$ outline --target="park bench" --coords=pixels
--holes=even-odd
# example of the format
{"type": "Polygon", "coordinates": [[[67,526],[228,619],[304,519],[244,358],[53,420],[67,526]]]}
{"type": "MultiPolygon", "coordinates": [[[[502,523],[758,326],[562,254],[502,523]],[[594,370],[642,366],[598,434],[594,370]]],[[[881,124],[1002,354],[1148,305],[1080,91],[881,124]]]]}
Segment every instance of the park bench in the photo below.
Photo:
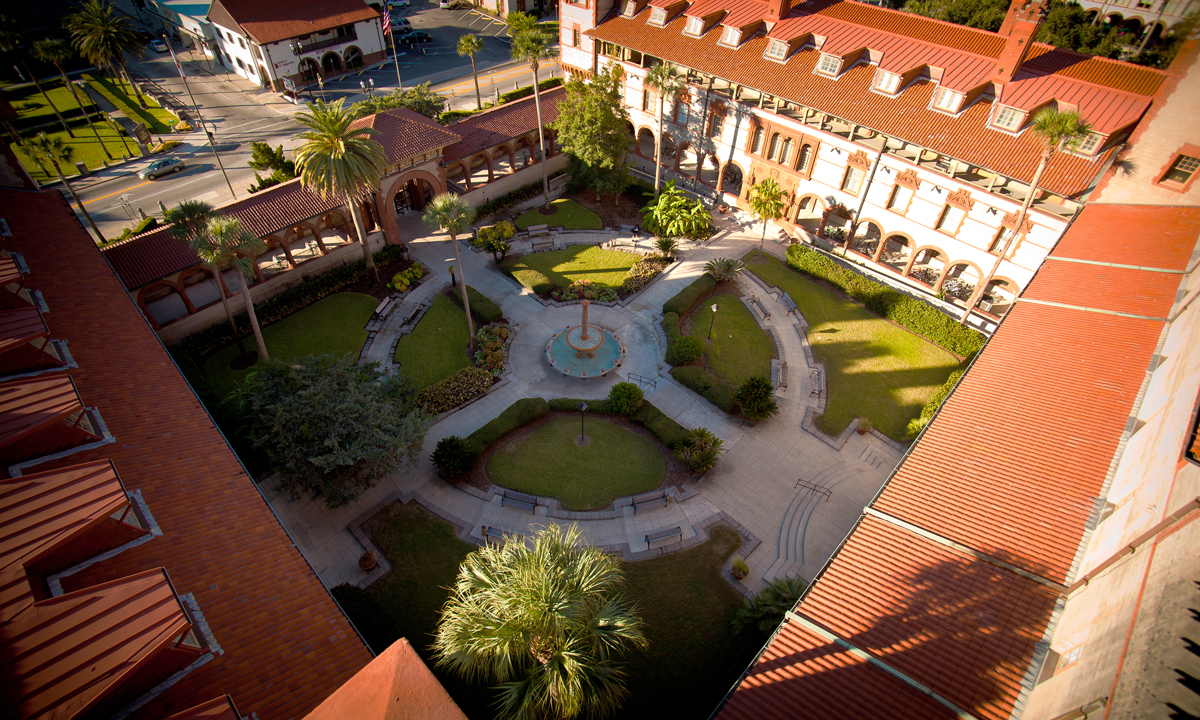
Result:
{"type": "Polygon", "coordinates": [[[548,224],[540,224],[538,225],[532,225],[528,227],[528,232],[530,237],[541,236],[549,236],[550,232],[548,224]]]}
{"type": "Polygon", "coordinates": [[[756,296],[752,296],[751,300],[754,307],[758,309],[764,320],[768,320],[772,317],[770,313],[756,296]]]}
{"type": "Polygon", "coordinates": [[[669,500],[664,490],[660,490],[636,496],[632,499],[632,503],[635,514],[642,510],[666,506],[669,500]]]}
{"type": "Polygon", "coordinates": [[[811,387],[810,396],[815,396],[820,398],[822,394],[822,374],[820,369],[813,369],[810,376],[811,387]]]}
{"type": "Polygon", "coordinates": [[[502,505],[521,508],[529,511],[534,512],[536,508],[538,497],[506,489],[505,494],[502,498],[502,505]]]}
{"type": "Polygon", "coordinates": [[[788,366],[786,362],[782,362],[779,366],[779,378],[778,387],[784,388],[786,389],[788,385],[788,366]]]}
{"type": "Polygon", "coordinates": [[[419,314],[421,310],[421,306],[417,305],[412,309],[406,317],[403,324],[405,325],[413,321],[415,317],[419,314]]]}
{"type": "Polygon", "coordinates": [[[798,308],[787,293],[781,292],[781,299],[787,310],[787,314],[794,314],[798,312],[798,308]]]}
{"type": "Polygon", "coordinates": [[[489,542],[494,542],[498,544],[503,542],[503,533],[502,529],[490,526],[482,526],[481,529],[483,531],[484,539],[489,542]]]}
{"type": "Polygon", "coordinates": [[[553,240],[547,240],[543,241],[530,243],[534,252],[554,250],[555,244],[553,240]]]}
{"type": "Polygon", "coordinates": [[[682,541],[682,531],[680,526],[657,531],[645,535],[645,540],[648,545],[655,542],[670,538],[677,537],[682,541]]]}
{"type": "Polygon", "coordinates": [[[387,311],[391,306],[394,300],[389,296],[382,300],[373,312],[372,319],[379,319],[383,318],[387,311]]]}

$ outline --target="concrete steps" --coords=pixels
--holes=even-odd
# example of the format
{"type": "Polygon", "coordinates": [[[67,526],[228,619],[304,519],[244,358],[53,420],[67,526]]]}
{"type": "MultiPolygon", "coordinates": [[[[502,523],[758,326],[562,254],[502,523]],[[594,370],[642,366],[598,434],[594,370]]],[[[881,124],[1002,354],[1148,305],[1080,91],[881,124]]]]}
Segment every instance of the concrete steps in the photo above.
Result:
{"type": "Polygon", "coordinates": [[[807,482],[811,487],[799,487],[781,522],[776,559],[763,575],[763,581],[768,583],[778,578],[795,576],[806,562],[805,547],[805,538],[809,522],[820,503],[826,501],[826,497],[812,489],[811,485],[832,490],[844,479],[862,471],[861,465],[842,462],[829,467],[807,482]]]}

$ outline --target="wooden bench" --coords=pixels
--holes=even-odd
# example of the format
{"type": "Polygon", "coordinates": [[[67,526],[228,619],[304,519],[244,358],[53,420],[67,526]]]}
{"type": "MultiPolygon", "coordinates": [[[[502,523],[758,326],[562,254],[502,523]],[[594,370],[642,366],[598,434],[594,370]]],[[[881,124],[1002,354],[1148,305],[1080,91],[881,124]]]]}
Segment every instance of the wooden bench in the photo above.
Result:
{"type": "Polygon", "coordinates": [[[482,533],[486,541],[499,543],[503,541],[503,531],[499,528],[488,526],[481,526],[482,533]]]}
{"type": "Polygon", "coordinates": [[[680,526],[657,531],[645,535],[645,540],[648,545],[655,542],[670,538],[677,537],[682,541],[682,531],[680,526]]]}
{"type": "Polygon", "coordinates": [[[541,224],[529,226],[527,230],[530,236],[530,237],[541,236],[549,236],[550,232],[548,224],[541,224]]]}
{"type": "Polygon", "coordinates": [[[751,301],[753,306],[758,309],[762,316],[764,321],[771,318],[770,312],[766,310],[764,306],[756,296],[752,296],[751,301]]]}
{"type": "Polygon", "coordinates": [[[787,310],[787,314],[794,314],[798,312],[798,308],[787,293],[781,292],[781,299],[787,310]]]}
{"type": "Polygon", "coordinates": [[[535,496],[506,489],[505,494],[502,498],[502,505],[522,508],[534,513],[539,499],[535,496]]]}
{"type": "Polygon", "coordinates": [[[538,252],[546,250],[553,250],[555,245],[554,241],[550,240],[531,243],[533,252],[538,252]]]}
{"type": "Polygon", "coordinates": [[[662,507],[668,505],[669,499],[664,490],[659,490],[637,496],[632,499],[632,503],[635,514],[644,509],[649,509],[657,507],[662,507]]]}
{"type": "Polygon", "coordinates": [[[820,398],[822,394],[822,375],[820,369],[813,369],[810,376],[811,387],[810,396],[815,396],[820,398]]]}
{"type": "Polygon", "coordinates": [[[782,362],[779,367],[779,380],[778,387],[786,389],[788,385],[788,366],[786,362],[782,362]]]}
{"type": "Polygon", "coordinates": [[[393,300],[390,296],[383,299],[375,309],[372,314],[372,319],[377,319],[382,318],[393,303],[393,300]]]}

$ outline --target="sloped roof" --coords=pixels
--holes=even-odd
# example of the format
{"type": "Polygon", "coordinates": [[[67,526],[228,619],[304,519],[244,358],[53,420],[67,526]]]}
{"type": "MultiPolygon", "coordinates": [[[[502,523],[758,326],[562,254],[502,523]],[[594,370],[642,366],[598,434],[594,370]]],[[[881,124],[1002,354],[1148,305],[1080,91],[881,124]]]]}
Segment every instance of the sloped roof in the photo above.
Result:
{"type": "Polygon", "coordinates": [[[461,139],[458,133],[443,126],[433,120],[407,108],[394,108],[354,121],[350,128],[371,127],[379,132],[371,138],[383,145],[390,164],[400,162],[412,157],[436,151],[461,139]]]}
{"type": "MultiPolygon", "coordinates": [[[[450,126],[461,138],[461,142],[447,148],[444,154],[445,161],[449,162],[473,155],[482,150],[488,149],[537,129],[537,109],[534,103],[535,99],[532,95],[468,117],[450,126]]],[[[559,104],[566,96],[566,88],[558,87],[541,93],[543,123],[549,124],[559,117],[559,104]]]]}
{"type": "Polygon", "coordinates": [[[241,716],[234,705],[232,698],[227,695],[206,702],[184,711],[170,716],[167,720],[241,720],[241,716]]]}
{"type": "Polygon", "coordinates": [[[23,276],[17,266],[15,260],[6,252],[0,254],[0,285],[6,285],[16,282],[21,282],[23,276]]]}
{"type": "Polygon", "coordinates": [[[0,384],[0,448],[6,447],[55,423],[83,407],[71,377],[63,375],[18,380],[0,384]]]}
{"type": "Polygon", "coordinates": [[[214,0],[208,12],[208,19],[228,28],[240,27],[259,44],[280,41],[379,17],[379,13],[360,0],[214,0]]]}
{"type": "Polygon", "coordinates": [[[35,339],[48,336],[49,332],[37,308],[31,307],[0,311],[0,353],[19,347],[35,339]]]}

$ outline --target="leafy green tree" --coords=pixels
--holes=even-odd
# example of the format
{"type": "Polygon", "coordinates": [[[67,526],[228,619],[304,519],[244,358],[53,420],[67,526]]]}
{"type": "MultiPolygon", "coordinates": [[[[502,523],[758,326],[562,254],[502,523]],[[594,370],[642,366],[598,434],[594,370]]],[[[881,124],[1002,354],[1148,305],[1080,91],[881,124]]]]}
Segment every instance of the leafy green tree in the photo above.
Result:
{"type": "Polygon", "coordinates": [[[231,265],[238,278],[243,301],[256,342],[261,361],[269,359],[245,277],[255,275],[255,258],[265,250],[265,243],[259,238],[243,230],[239,219],[214,214],[207,219],[204,231],[197,234],[193,247],[200,259],[211,267],[221,268],[227,264],[231,265]]]}
{"type": "Polygon", "coordinates": [[[343,107],[343,98],[331,104],[319,100],[309,113],[297,114],[296,119],[311,129],[297,136],[304,143],[293,153],[304,188],[316,188],[323,198],[334,196],[344,199],[360,244],[365,264],[377,286],[380,282],[363,223],[361,203],[376,191],[381,172],[387,164],[387,155],[381,144],[372,138],[378,131],[369,127],[350,128],[354,118],[343,107]]]}
{"type": "MultiPolygon", "coordinates": [[[[163,215],[163,220],[171,225],[170,232],[172,236],[186,245],[199,255],[200,250],[210,244],[208,233],[208,222],[217,215],[212,206],[205,202],[196,200],[182,201],[178,206],[166,210],[163,215]]],[[[206,262],[205,264],[212,275],[234,337],[239,347],[239,357],[245,357],[246,351],[241,335],[238,330],[221,278],[221,271],[219,267],[206,262]]]]}
{"type": "Polygon", "coordinates": [[[376,363],[360,365],[351,353],[339,357],[323,355],[285,361],[274,360],[261,363],[250,389],[249,408],[249,434],[256,448],[266,450],[281,473],[280,489],[296,500],[304,494],[313,499],[323,499],[329,508],[344,507],[376,484],[378,479],[417,461],[429,422],[415,405],[412,381],[402,377],[381,375],[376,363]]]}
{"type": "Polygon", "coordinates": [[[659,105],[658,114],[659,126],[656,140],[655,157],[656,167],[654,189],[656,193],[661,189],[662,154],[664,137],[664,123],[665,101],[669,98],[673,101],[683,88],[683,81],[676,76],[672,67],[666,63],[661,63],[651,68],[644,81],[646,85],[655,89],[658,95],[659,105]]]}
{"type": "Polygon", "coordinates": [[[705,266],[705,272],[711,276],[716,282],[733,281],[745,268],[745,264],[740,260],[728,258],[716,258],[707,262],[705,266]]]}
{"type": "Polygon", "coordinates": [[[741,406],[742,414],[750,420],[759,420],[771,418],[778,413],[778,405],[774,398],[774,388],[768,378],[760,375],[754,375],[745,380],[738,388],[736,396],[741,406]]]}
{"type": "Polygon", "coordinates": [[[426,226],[436,231],[444,231],[450,235],[456,262],[462,276],[460,281],[463,306],[468,326],[468,347],[474,350],[475,334],[467,290],[467,284],[456,236],[465,233],[471,225],[475,216],[475,210],[459,196],[448,193],[443,193],[436,196],[425,208],[422,219],[426,226]]]}
{"type": "Polygon", "coordinates": [[[588,176],[599,197],[601,192],[619,195],[631,181],[626,158],[628,147],[625,125],[630,116],[624,104],[622,86],[622,74],[619,66],[611,65],[587,82],[573,79],[566,85],[566,97],[559,105],[559,118],[553,123],[553,127],[564,150],[582,162],[589,170],[588,176]]]}
{"type": "Polygon", "coordinates": [[[498,691],[497,714],[504,718],[550,718],[599,717],[615,714],[626,694],[625,672],[620,659],[630,650],[648,646],[636,608],[619,592],[625,581],[619,559],[585,543],[577,525],[565,529],[553,523],[532,537],[532,549],[518,536],[508,537],[502,546],[486,546],[467,556],[443,610],[433,647],[437,665],[468,681],[493,683],[498,691]]]}
{"type": "Polygon", "coordinates": [[[702,200],[690,198],[683,190],[677,188],[674,181],[669,181],[661,193],[642,210],[647,220],[647,230],[660,237],[682,237],[699,240],[708,237],[712,216],[702,200]]]}
{"type": "Polygon", "coordinates": [[[294,162],[286,158],[281,144],[272,149],[270,143],[258,142],[251,142],[252,157],[247,164],[253,169],[263,171],[281,171],[292,178],[296,177],[296,168],[294,162]]]}
{"type": "Polygon", "coordinates": [[[752,628],[765,635],[774,631],[784,619],[786,613],[793,609],[808,586],[800,577],[787,577],[774,580],[751,600],[747,600],[734,617],[734,630],[739,633],[752,628]]]}
{"type": "Polygon", "coordinates": [[[5,15],[0,15],[0,50],[15,55],[24,69],[55,114],[64,130],[71,139],[75,137],[71,129],[41,84],[36,75],[30,71],[24,59],[25,55],[22,46],[25,38],[22,26],[15,20],[5,15]]]}
{"type": "Polygon", "coordinates": [[[380,95],[351,104],[349,111],[350,118],[354,120],[391,109],[403,107],[435,120],[441,116],[445,107],[445,99],[431,89],[431,84],[427,82],[402,90],[397,90],[385,95],[380,95]]]}
{"type": "Polygon", "coordinates": [[[27,140],[22,150],[29,156],[41,165],[52,165],[60,180],[70,193],[77,207],[82,213],[101,243],[106,241],[71,184],[67,179],[62,171],[61,164],[72,164],[74,156],[74,148],[70,145],[64,144],[62,138],[49,136],[43,132],[39,132],[34,138],[27,140]]]}
{"type": "Polygon", "coordinates": [[[483,42],[477,35],[471,34],[466,34],[460,37],[456,48],[458,56],[469,56],[472,66],[472,72],[477,100],[477,110],[482,110],[482,103],[476,66],[475,55],[483,50],[483,42]]]}
{"type": "Polygon", "coordinates": [[[765,236],[769,221],[778,219],[783,214],[783,201],[785,193],[774,179],[768,177],[752,187],[749,196],[750,210],[761,218],[763,222],[763,231],[760,240],[760,260],[765,247],[765,236]]]}
{"type": "Polygon", "coordinates": [[[71,32],[74,45],[89,62],[123,76],[143,109],[147,107],[144,97],[134,84],[129,74],[125,53],[138,57],[144,53],[142,43],[128,20],[118,15],[114,7],[104,0],[84,0],[80,11],[65,18],[63,22],[65,28],[71,32]]]}
{"type": "Polygon", "coordinates": [[[521,13],[513,13],[508,16],[512,34],[511,55],[513,59],[528,62],[533,76],[533,85],[538,126],[539,148],[542,156],[541,163],[545,203],[544,208],[548,211],[551,206],[546,159],[546,146],[540,99],[538,72],[541,63],[554,57],[557,51],[554,46],[554,38],[546,31],[536,25],[531,17],[521,13]]]}
{"type": "Polygon", "coordinates": [[[1117,28],[1106,29],[1092,24],[1085,10],[1078,3],[1059,0],[1050,0],[1046,7],[1046,15],[1038,31],[1037,41],[1078,52],[1112,58],[1120,57],[1124,48],[1128,46],[1131,41],[1124,39],[1117,28]]]}
{"type": "Polygon", "coordinates": [[[905,11],[957,24],[995,32],[1000,29],[1010,4],[1007,0],[911,0],[904,5],[905,11]]]}

